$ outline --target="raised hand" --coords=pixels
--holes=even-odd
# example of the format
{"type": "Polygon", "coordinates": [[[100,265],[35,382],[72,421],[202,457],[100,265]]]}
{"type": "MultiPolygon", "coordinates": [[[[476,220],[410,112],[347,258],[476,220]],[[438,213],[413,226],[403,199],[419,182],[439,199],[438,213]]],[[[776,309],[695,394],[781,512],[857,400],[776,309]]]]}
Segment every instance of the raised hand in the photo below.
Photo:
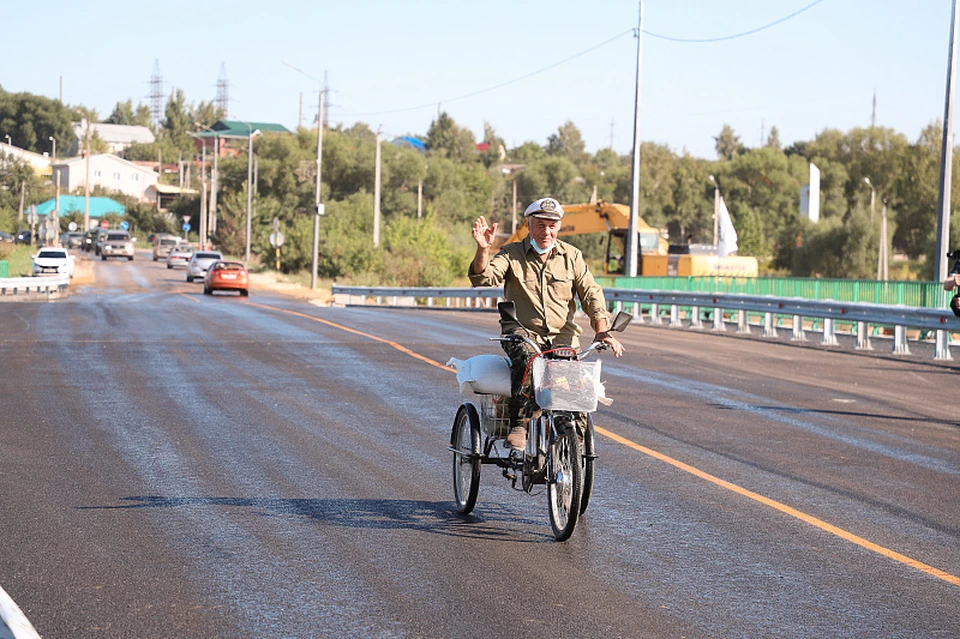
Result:
{"type": "Polygon", "coordinates": [[[474,223],[472,229],[473,236],[477,244],[479,249],[487,249],[491,248],[495,240],[498,224],[494,223],[492,227],[489,227],[484,217],[480,216],[474,223]]]}

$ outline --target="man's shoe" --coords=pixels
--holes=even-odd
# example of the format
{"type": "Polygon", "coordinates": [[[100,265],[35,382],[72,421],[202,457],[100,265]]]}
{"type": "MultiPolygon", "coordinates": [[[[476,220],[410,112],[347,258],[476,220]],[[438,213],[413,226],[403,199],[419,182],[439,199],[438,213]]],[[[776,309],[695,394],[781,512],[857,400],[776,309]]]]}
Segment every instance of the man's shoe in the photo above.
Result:
{"type": "Polygon", "coordinates": [[[524,450],[526,441],[526,428],[523,426],[514,426],[511,430],[506,439],[507,447],[516,450],[524,450]]]}

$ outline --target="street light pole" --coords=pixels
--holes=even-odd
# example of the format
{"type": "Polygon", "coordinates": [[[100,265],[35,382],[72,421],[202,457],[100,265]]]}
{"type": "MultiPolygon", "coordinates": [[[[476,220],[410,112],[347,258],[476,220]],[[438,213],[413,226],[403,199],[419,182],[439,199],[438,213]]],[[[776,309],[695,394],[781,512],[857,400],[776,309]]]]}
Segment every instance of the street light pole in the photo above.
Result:
{"type": "Polygon", "coordinates": [[[11,137],[9,134],[5,134],[5,137],[7,141],[8,146],[12,146],[11,137]]]}
{"type": "Polygon", "coordinates": [[[252,218],[251,214],[252,206],[252,190],[253,146],[253,137],[261,132],[258,130],[254,131],[251,124],[246,123],[249,132],[248,137],[248,165],[247,188],[246,228],[245,251],[245,262],[249,264],[251,257],[251,248],[252,218]]]}
{"type": "Polygon", "coordinates": [[[875,220],[875,197],[876,193],[873,185],[868,177],[864,177],[864,181],[869,187],[870,185],[871,193],[870,209],[871,213],[871,221],[875,220]]]}
{"type": "Polygon", "coordinates": [[[55,162],[56,160],[56,140],[53,136],[49,136],[48,140],[52,142],[52,161],[55,162]]]}

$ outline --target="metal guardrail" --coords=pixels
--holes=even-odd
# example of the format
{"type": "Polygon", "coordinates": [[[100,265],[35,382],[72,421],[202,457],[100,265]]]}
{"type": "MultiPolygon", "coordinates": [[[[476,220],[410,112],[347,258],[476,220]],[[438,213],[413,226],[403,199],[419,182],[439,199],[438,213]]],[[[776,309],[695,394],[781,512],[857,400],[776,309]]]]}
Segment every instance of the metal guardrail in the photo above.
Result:
{"type": "Polygon", "coordinates": [[[0,278],[0,295],[14,295],[35,293],[36,294],[44,293],[48,295],[53,292],[59,292],[65,289],[69,284],[70,277],[66,275],[56,275],[58,276],[37,277],[0,278]]]}
{"type": "Polygon", "coordinates": [[[376,305],[382,305],[384,299],[389,300],[388,306],[416,306],[418,300],[423,300],[426,306],[435,306],[435,300],[444,299],[445,306],[459,308],[471,307],[484,308],[497,306],[489,300],[501,300],[504,294],[502,288],[482,288],[460,287],[443,288],[423,287],[347,287],[333,285],[332,292],[335,302],[350,305],[355,303],[353,298],[360,298],[359,304],[366,304],[368,298],[373,298],[376,305]]]}
{"type": "MultiPolygon", "coordinates": [[[[820,345],[837,346],[837,323],[850,324],[858,350],[871,350],[870,326],[893,327],[893,354],[909,355],[907,329],[936,332],[934,358],[940,360],[952,360],[949,348],[950,333],[960,333],[960,320],[950,310],[830,300],[815,300],[740,294],[637,290],[605,288],[604,293],[608,302],[620,311],[629,304],[637,320],[644,321],[644,312],[650,324],[695,329],[707,328],[703,319],[710,315],[711,330],[725,331],[728,321],[735,323],[739,334],[751,334],[750,314],[761,315],[760,327],[762,337],[779,337],[775,324],[784,320],[789,321],[792,342],[806,340],[804,320],[822,320],[820,345]]],[[[503,288],[448,288],[344,287],[333,285],[332,291],[336,303],[354,304],[354,298],[359,298],[359,304],[365,304],[372,297],[375,304],[418,306],[421,299],[424,306],[433,307],[437,298],[444,299],[446,307],[492,308],[503,296],[503,288]]]]}

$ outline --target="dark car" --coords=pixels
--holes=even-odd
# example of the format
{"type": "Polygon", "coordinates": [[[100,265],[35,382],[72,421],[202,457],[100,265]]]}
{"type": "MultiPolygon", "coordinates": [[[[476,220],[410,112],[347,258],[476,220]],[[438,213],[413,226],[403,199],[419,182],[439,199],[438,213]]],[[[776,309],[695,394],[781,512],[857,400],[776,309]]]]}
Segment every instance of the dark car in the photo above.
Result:
{"type": "Polygon", "coordinates": [[[83,234],[83,238],[81,248],[85,251],[89,252],[94,250],[98,230],[89,230],[83,234]]]}
{"type": "Polygon", "coordinates": [[[32,240],[32,233],[30,229],[26,229],[18,232],[15,237],[15,244],[31,244],[32,240]]]}
{"type": "Polygon", "coordinates": [[[13,243],[15,239],[14,236],[4,232],[0,232],[0,242],[7,243],[13,243]]]}

